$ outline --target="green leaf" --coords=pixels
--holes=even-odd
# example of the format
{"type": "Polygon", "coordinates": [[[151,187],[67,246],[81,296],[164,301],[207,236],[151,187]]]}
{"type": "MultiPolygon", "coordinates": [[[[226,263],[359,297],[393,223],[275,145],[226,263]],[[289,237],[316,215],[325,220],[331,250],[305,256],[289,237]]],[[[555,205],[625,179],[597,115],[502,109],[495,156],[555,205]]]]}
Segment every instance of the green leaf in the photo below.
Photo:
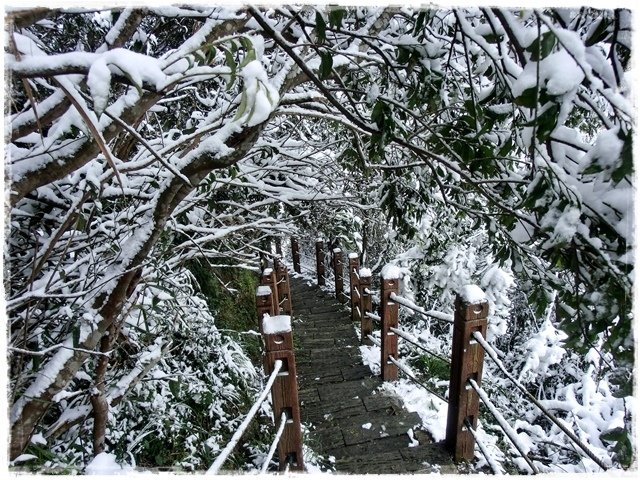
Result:
{"type": "Polygon", "coordinates": [[[233,121],[235,121],[239,119],[245,113],[247,106],[248,99],[247,98],[246,92],[244,89],[242,92],[240,104],[235,116],[234,117],[233,121]]]}
{"type": "Polygon", "coordinates": [[[547,31],[539,37],[530,45],[525,50],[531,53],[531,60],[535,61],[539,61],[547,57],[553,50],[556,44],[556,37],[551,31],[547,31]]]}
{"type": "Polygon", "coordinates": [[[426,15],[426,11],[423,10],[418,14],[413,31],[414,36],[423,29],[425,21],[426,15]]]}
{"type": "Polygon", "coordinates": [[[233,54],[226,48],[222,48],[225,57],[225,61],[227,65],[231,70],[231,74],[229,80],[227,81],[226,88],[227,91],[230,90],[235,82],[237,74],[237,65],[234,58],[233,54]]]}
{"type": "Polygon", "coordinates": [[[80,326],[74,326],[72,330],[72,344],[74,348],[77,348],[80,342],[80,326]]]}
{"type": "Polygon", "coordinates": [[[606,40],[609,35],[609,28],[611,25],[611,20],[602,17],[597,27],[593,30],[585,42],[585,46],[588,47],[592,46],[602,41],[606,40]]]}
{"type": "Polygon", "coordinates": [[[320,12],[316,12],[316,29],[317,39],[319,43],[324,43],[326,40],[326,24],[324,18],[320,12]]]}
{"type": "Polygon", "coordinates": [[[330,12],[328,17],[329,19],[329,24],[333,27],[337,28],[341,28],[342,20],[345,13],[346,13],[344,9],[335,9],[330,12]]]}
{"type": "Polygon", "coordinates": [[[536,120],[537,127],[536,132],[536,136],[541,143],[544,143],[548,138],[551,132],[556,128],[560,109],[559,105],[553,104],[543,112],[536,120]]]}
{"type": "Polygon", "coordinates": [[[320,52],[321,61],[318,73],[321,80],[327,79],[331,75],[333,63],[332,52],[326,50],[320,52]]]}
{"type": "Polygon", "coordinates": [[[398,46],[396,53],[396,59],[399,64],[406,64],[409,62],[412,51],[403,46],[398,46]]]}
{"type": "Polygon", "coordinates": [[[523,91],[521,95],[515,98],[514,103],[517,105],[529,108],[535,108],[537,104],[537,89],[535,85],[523,91]]]}
{"type": "Polygon", "coordinates": [[[372,111],[371,116],[371,120],[376,123],[379,129],[382,129],[384,125],[385,115],[385,104],[381,101],[377,101],[372,111]]]}
{"type": "Polygon", "coordinates": [[[618,138],[623,141],[623,147],[621,151],[621,159],[620,166],[613,171],[611,177],[613,181],[617,184],[627,176],[631,176],[633,173],[633,163],[632,140],[632,136],[630,133],[625,135],[621,130],[618,134],[618,138]]]}
{"type": "Polygon", "coordinates": [[[170,380],[168,383],[170,391],[176,400],[179,400],[180,394],[180,381],[178,380],[170,380]]]}

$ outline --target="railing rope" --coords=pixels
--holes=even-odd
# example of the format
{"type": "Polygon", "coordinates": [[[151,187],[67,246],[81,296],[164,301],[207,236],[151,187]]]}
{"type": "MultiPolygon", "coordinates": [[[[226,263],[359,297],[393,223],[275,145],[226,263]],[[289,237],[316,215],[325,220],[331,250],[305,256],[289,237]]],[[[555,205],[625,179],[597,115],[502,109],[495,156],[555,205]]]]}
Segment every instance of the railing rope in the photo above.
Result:
{"type": "Polygon", "coordinates": [[[454,316],[449,314],[432,310],[426,310],[422,307],[417,305],[409,299],[402,297],[396,294],[391,294],[391,300],[404,306],[415,312],[428,317],[454,324],[454,316]]]}
{"type": "Polygon", "coordinates": [[[282,412],[280,419],[280,425],[277,431],[273,441],[271,445],[266,458],[262,466],[260,473],[262,474],[266,473],[270,463],[272,459],[281,437],[285,427],[287,418],[286,416],[286,412],[282,412]]]}
{"type": "Polygon", "coordinates": [[[468,420],[465,420],[465,425],[472,435],[481,452],[487,461],[488,464],[492,471],[496,475],[503,475],[504,471],[502,467],[498,464],[488,450],[484,443],[479,437],[475,429],[471,425],[468,420]]]}
{"type": "Polygon", "coordinates": [[[437,358],[449,365],[452,363],[445,358],[431,351],[422,345],[420,343],[416,338],[404,331],[396,328],[391,328],[391,331],[397,334],[397,335],[415,346],[428,354],[437,358]]]}
{"type": "Polygon", "coordinates": [[[455,319],[452,342],[452,351],[449,390],[449,403],[446,433],[446,443],[456,461],[462,459],[471,460],[474,455],[474,438],[464,425],[465,418],[476,429],[479,410],[479,401],[478,394],[467,388],[467,381],[472,378],[479,384],[482,377],[484,351],[471,336],[473,331],[478,331],[486,336],[488,308],[488,303],[484,297],[484,293],[476,286],[468,286],[463,289],[464,296],[457,295],[455,303],[455,319]]]}
{"type": "Polygon", "coordinates": [[[483,335],[478,332],[474,332],[473,337],[487,353],[492,360],[505,375],[516,387],[522,393],[535,405],[540,409],[543,414],[559,428],[593,461],[604,470],[608,470],[608,466],[598,457],[591,450],[587,445],[583,442],[554,415],[543,405],[512,375],[507,371],[505,366],[498,357],[497,353],[486,341],[483,335]]]}
{"type": "MultiPolygon", "coordinates": [[[[484,390],[482,390],[478,384],[473,378],[469,378],[468,383],[479,396],[492,414],[513,445],[531,469],[532,473],[536,474],[540,473],[538,469],[527,455],[524,448],[519,441],[516,433],[493,404],[484,390]]],[[[472,424],[472,428],[476,429],[476,426],[472,424]]],[[[467,418],[466,420],[469,424],[471,423],[467,418]]]]}
{"type": "Polygon", "coordinates": [[[213,475],[217,474],[222,466],[236,446],[252,420],[256,414],[259,408],[266,398],[275,382],[278,375],[283,365],[283,361],[279,360],[274,363],[274,364],[266,385],[260,395],[227,445],[218,456],[212,465],[207,471],[207,475],[213,475]]]}
{"type": "Polygon", "coordinates": [[[448,403],[448,400],[438,393],[428,387],[418,380],[414,373],[405,365],[400,362],[392,357],[389,357],[389,360],[401,370],[409,379],[446,403],[448,403]]]}

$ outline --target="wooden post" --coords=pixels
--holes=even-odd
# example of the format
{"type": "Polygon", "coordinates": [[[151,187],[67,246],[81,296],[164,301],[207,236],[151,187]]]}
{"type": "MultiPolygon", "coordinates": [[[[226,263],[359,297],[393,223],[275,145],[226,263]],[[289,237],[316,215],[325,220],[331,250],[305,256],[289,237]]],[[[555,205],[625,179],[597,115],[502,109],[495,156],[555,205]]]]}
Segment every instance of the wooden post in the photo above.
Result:
{"type": "Polygon", "coordinates": [[[273,306],[273,315],[279,315],[278,289],[276,275],[273,269],[269,268],[264,268],[262,276],[260,280],[260,284],[266,286],[270,287],[272,296],[271,303],[273,306]]]}
{"type": "Polygon", "coordinates": [[[295,272],[301,273],[300,260],[299,243],[297,238],[293,237],[291,239],[291,246],[293,266],[295,272]]]}
{"type": "Polygon", "coordinates": [[[357,253],[349,253],[348,258],[348,266],[350,285],[350,296],[351,318],[353,323],[359,321],[362,314],[362,310],[360,304],[361,294],[359,288],[359,259],[357,253]]]}
{"type": "Polygon", "coordinates": [[[337,300],[341,303],[345,303],[344,286],[343,269],[343,265],[342,250],[339,248],[333,248],[333,265],[334,269],[335,291],[335,295],[337,300]]]}
{"type": "Polygon", "coordinates": [[[471,460],[474,455],[474,438],[465,426],[465,419],[476,429],[479,410],[479,400],[477,392],[467,384],[469,379],[474,379],[480,386],[483,367],[484,350],[472,337],[473,332],[480,332],[482,336],[486,338],[488,307],[486,300],[482,303],[472,304],[465,301],[458,295],[455,302],[454,326],[452,344],[452,351],[447,424],[446,433],[446,445],[456,461],[462,459],[471,460]]]}
{"type": "Polygon", "coordinates": [[[364,345],[373,345],[369,337],[373,331],[373,323],[371,318],[367,316],[367,312],[373,313],[372,307],[371,290],[371,270],[363,267],[359,271],[359,289],[361,297],[360,298],[360,310],[361,314],[360,318],[361,328],[361,343],[364,345]]]}
{"type": "Polygon", "coordinates": [[[296,368],[293,347],[293,338],[291,330],[291,316],[284,316],[268,317],[263,323],[263,336],[265,348],[264,361],[264,368],[267,375],[271,375],[276,360],[281,360],[283,365],[275,380],[271,390],[274,418],[276,431],[279,427],[282,413],[286,413],[286,425],[278,445],[279,467],[282,472],[289,463],[292,470],[303,470],[302,441],[301,427],[296,368]]]}
{"type": "Polygon", "coordinates": [[[276,256],[279,256],[277,257],[282,258],[282,244],[281,239],[280,237],[276,237],[275,240],[275,248],[276,256]]]}
{"type": "Polygon", "coordinates": [[[380,297],[381,305],[381,376],[383,381],[396,380],[398,376],[398,367],[387,359],[391,357],[398,360],[398,342],[397,335],[389,329],[398,327],[398,304],[390,300],[391,294],[399,292],[399,271],[396,266],[388,265],[383,268],[381,275],[381,295],[380,297]]]}
{"type": "Polygon", "coordinates": [[[276,258],[274,261],[274,266],[277,288],[277,296],[278,306],[280,310],[280,313],[287,315],[292,315],[292,306],[290,286],[288,270],[287,268],[281,260],[276,258]]]}
{"type": "Polygon", "coordinates": [[[264,285],[259,285],[256,290],[256,301],[257,311],[258,327],[261,334],[262,332],[262,322],[265,313],[271,316],[275,316],[271,287],[264,285]]]}
{"type": "Polygon", "coordinates": [[[316,256],[317,274],[317,278],[318,286],[325,286],[325,275],[324,254],[323,249],[324,251],[324,244],[323,240],[316,240],[316,256]]]}

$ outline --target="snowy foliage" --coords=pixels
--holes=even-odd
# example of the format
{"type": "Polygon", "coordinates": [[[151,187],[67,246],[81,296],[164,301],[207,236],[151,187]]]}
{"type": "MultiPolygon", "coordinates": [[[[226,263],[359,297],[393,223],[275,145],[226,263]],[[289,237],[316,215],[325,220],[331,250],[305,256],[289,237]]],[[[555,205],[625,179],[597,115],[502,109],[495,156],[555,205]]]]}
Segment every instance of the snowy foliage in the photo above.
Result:
{"type": "MultiPolygon", "coordinates": [[[[119,408],[136,408],[129,395],[151,403],[151,384],[166,399],[175,383],[151,378],[155,372],[185,367],[164,356],[202,328],[193,315],[188,326],[175,299],[185,284],[182,267],[189,260],[204,259],[213,264],[255,266],[269,239],[298,232],[303,240],[324,236],[330,246],[362,251],[363,264],[375,273],[392,261],[406,276],[406,295],[426,307],[450,313],[455,289],[472,282],[483,287],[490,303],[490,337],[515,366],[526,367],[522,381],[544,380],[539,395],[569,401],[561,389],[590,377],[613,414],[572,424],[623,466],[630,460],[630,410],[626,407],[620,428],[620,402],[631,394],[634,355],[631,307],[634,250],[630,14],[628,10],[565,9],[511,10],[487,7],[425,10],[389,7],[211,7],[190,5],[89,11],[78,9],[16,9],[9,11],[5,58],[11,102],[7,110],[7,311],[10,353],[11,459],[19,458],[33,437],[61,424],[58,438],[89,443],[95,456],[113,441],[110,426],[119,408]],[[548,363],[535,358],[545,347],[551,355],[548,363]],[[571,362],[554,363],[564,348],[571,362]],[[153,309],[171,304],[168,312],[158,317],[153,309]],[[553,316],[541,321],[553,298],[553,316]],[[594,369],[593,352],[602,360],[594,369]]],[[[224,365],[241,354],[210,330],[211,340],[227,354],[224,365]]],[[[198,366],[221,380],[234,366],[198,366]]],[[[205,386],[194,380],[194,396],[206,398],[205,386]]],[[[185,438],[188,452],[203,439],[185,438]]],[[[217,448],[217,432],[211,432],[210,453],[217,448]]],[[[78,451],[58,442],[56,453],[78,451]]],[[[204,461],[189,453],[184,465],[204,461]]],[[[433,334],[447,334],[447,326],[433,328],[433,334]]]]}

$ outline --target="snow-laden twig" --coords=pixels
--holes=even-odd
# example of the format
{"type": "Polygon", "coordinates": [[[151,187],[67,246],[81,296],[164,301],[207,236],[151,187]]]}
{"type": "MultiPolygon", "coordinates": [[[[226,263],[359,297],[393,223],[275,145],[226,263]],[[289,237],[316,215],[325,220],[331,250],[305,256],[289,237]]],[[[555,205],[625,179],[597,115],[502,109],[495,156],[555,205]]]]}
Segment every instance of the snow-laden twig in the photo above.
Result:
{"type": "Polygon", "coordinates": [[[249,424],[253,419],[259,408],[266,398],[282,366],[282,360],[276,360],[274,364],[274,368],[262,392],[229,442],[213,463],[206,473],[208,475],[213,475],[217,474],[222,466],[237,444],[246,430],[249,424]]]}
{"type": "Polygon", "coordinates": [[[280,425],[268,452],[267,456],[263,464],[261,469],[260,474],[264,474],[267,470],[272,458],[274,454],[287,422],[286,412],[282,412],[280,419],[280,425]]]}
{"type": "Polygon", "coordinates": [[[473,337],[483,348],[498,367],[513,384],[535,405],[541,410],[543,414],[557,426],[577,445],[599,466],[605,471],[608,469],[607,465],[588,448],[585,444],[554,415],[548,410],[514,377],[509,373],[499,358],[496,352],[486,341],[479,332],[474,332],[473,337]]]}
{"type": "Polygon", "coordinates": [[[9,351],[32,356],[44,356],[51,352],[60,348],[64,348],[69,350],[82,352],[94,355],[98,355],[102,356],[109,357],[113,351],[101,352],[98,351],[79,348],[70,347],[61,343],[51,346],[39,351],[35,351],[14,347],[8,347],[9,351]]]}

